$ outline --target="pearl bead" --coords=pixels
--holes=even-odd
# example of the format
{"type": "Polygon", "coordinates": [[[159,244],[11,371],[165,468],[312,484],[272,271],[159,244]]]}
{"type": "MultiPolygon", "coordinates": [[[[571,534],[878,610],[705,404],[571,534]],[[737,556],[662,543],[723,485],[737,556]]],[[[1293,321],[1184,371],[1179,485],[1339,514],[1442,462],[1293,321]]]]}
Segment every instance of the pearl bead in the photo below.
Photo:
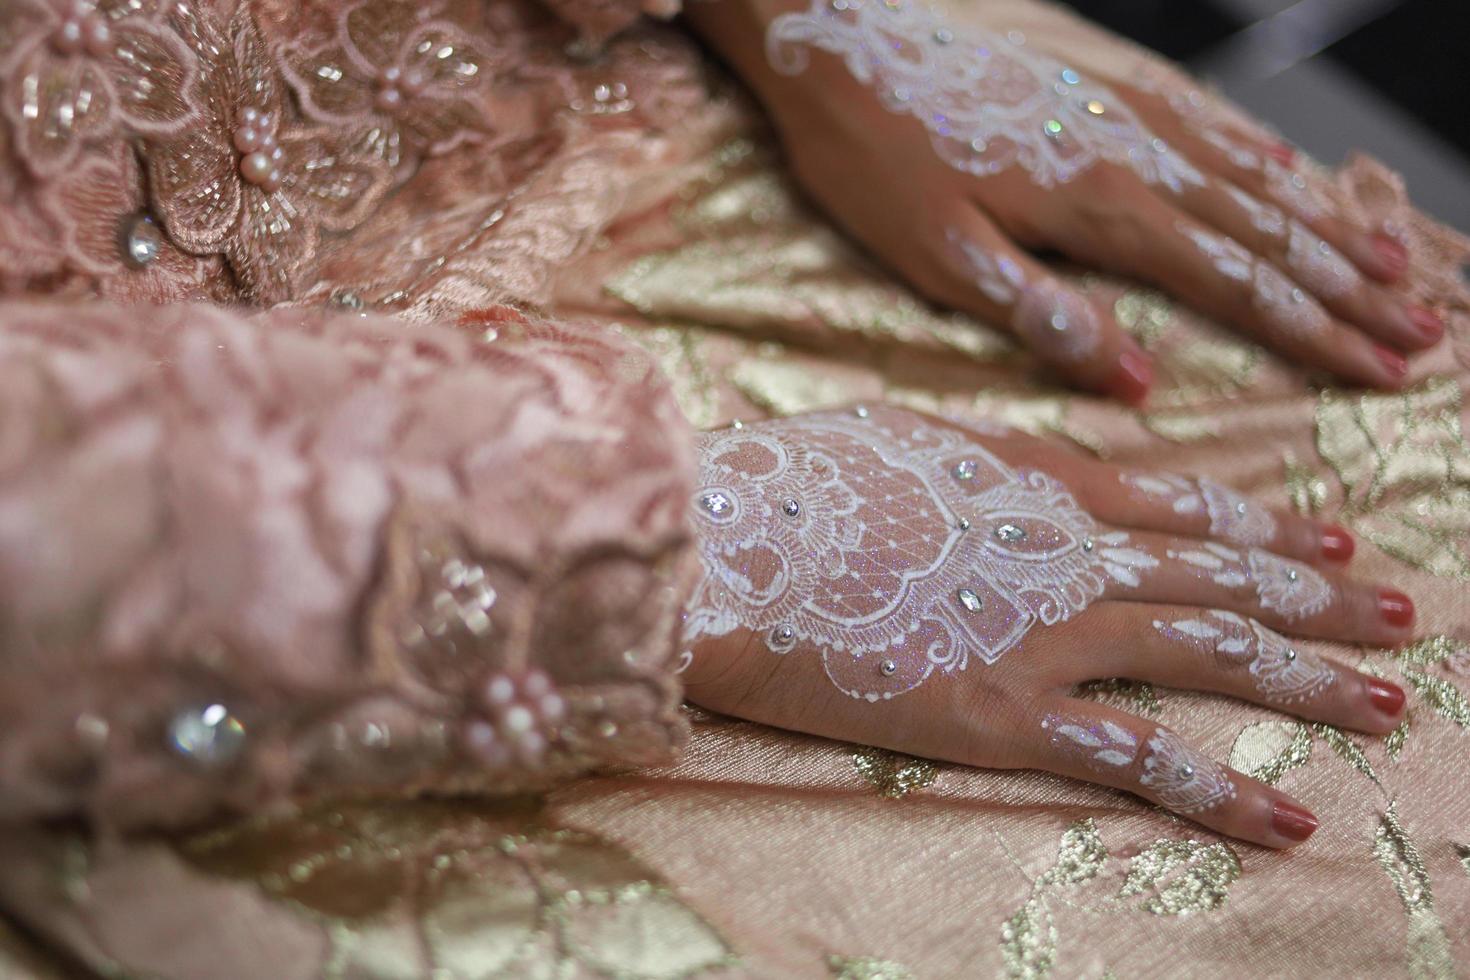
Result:
{"type": "Polygon", "coordinates": [[[240,161],[240,171],[245,180],[256,185],[262,185],[267,182],[272,170],[272,165],[268,154],[258,151],[247,153],[240,161]]]}
{"type": "Polygon", "coordinates": [[[794,628],[789,625],[784,624],[775,628],[772,633],[773,638],[779,643],[790,643],[795,637],[794,628]]]}
{"type": "Polygon", "coordinates": [[[515,697],[515,685],[507,676],[500,674],[492,678],[487,684],[485,690],[486,701],[491,705],[502,706],[511,704],[515,697]]]}
{"type": "Polygon", "coordinates": [[[866,419],[869,417],[870,413],[869,409],[865,406],[859,405],[854,410],[854,414],[860,419],[866,419]]]}
{"type": "Polygon", "coordinates": [[[885,676],[891,676],[896,673],[898,666],[894,660],[890,659],[885,659],[880,662],[879,669],[881,674],[885,676]]]}

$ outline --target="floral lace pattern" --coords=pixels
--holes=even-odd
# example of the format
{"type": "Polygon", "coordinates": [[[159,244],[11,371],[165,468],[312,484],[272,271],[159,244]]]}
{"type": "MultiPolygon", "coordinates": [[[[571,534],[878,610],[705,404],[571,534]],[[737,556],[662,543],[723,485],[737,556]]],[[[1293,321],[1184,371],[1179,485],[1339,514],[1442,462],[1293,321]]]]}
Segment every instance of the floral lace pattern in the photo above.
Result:
{"type": "Polygon", "coordinates": [[[1221,666],[1230,668],[1247,667],[1257,690],[1266,699],[1279,704],[1293,704],[1318,696],[1335,682],[1336,674],[1319,656],[1304,647],[1294,645],[1284,637],[1255,621],[1224,610],[1212,610],[1196,618],[1170,622],[1154,621],[1153,625],[1161,634],[1187,646],[1212,652],[1221,666]]]}
{"type": "Polygon", "coordinates": [[[1241,545],[1265,545],[1273,540],[1277,532],[1277,523],[1269,509],[1232,489],[1207,478],[1193,479],[1174,474],[1128,472],[1121,475],[1122,482],[1147,496],[1167,503],[1175,513],[1208,516],[1210,535],[1241,545]]]}
{"type": "Polygon", "coordinates": [[[817,648],[831,680],[848,695],[873,701],[913,690],[937,669],[947,673],[966,668],[972,650],[988,665],[1016,646],[1034,625],[1068,621],[1111,586],[1137,587],[1140,571],[1157,567],[1157,560],[1129,546],[1126,533],[1100,530],[1063,486],[1043,472],[1015,472],[977,443],[900,410],[876,409],[814,415],[707,435],[700,443],[701,476],[692,507],[700,526],[705,577],[687,606],[684,644],[744,627],[763,632],[768,649],[782,655],[803,646],[817,648]]]}
{"type": "Polygon", "coordinates": [[[790,75],[805,70],[810,46],[840,56],[855,79],[874,88],[886,109],[914,117],[929,129],[936,152],[952,167],[984,177],[1020,166],[1038,186],[1048,187],[1072,180],[1101,161],[1133,169],[1145,182],[1161,184],[1179,194],[1186,184],[1202,186],[1205,178],[1183,157],[1151,133],[1111,90],[1063,64],[1026,46],[1023,34],[1013,31],[1003,36],[972,27],[951,26],[937,11],[916,0],[812,0],[806,12],[781,15],[771,22],[766,35],[767,56],[776,70],[790,75]]]}

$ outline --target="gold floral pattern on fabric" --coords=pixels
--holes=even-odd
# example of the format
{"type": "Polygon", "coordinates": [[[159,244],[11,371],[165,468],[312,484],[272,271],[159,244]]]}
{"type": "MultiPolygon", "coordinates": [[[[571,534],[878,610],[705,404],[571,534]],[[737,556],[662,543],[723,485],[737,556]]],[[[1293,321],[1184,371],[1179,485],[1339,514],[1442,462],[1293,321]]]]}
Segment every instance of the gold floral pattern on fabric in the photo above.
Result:
{"type": "Polygon", "coordinates": [[[1192,912],[1215,910],[1225,902],[1229,886],[1240,877],[1240,861],[1233,849],[1223,842],[1203,843],[1193,840],[1157,840],[1131,861],[1125,881],[1118,897],[1147,896],[1140,907],[1157,915],[1179,916],[1192,912]]]}
{"type": "Polygon", "coordinates": [[[326,977],[429,976],[471,980],[480,978],[547,976],[625,978],[696,977],[737,962],[730,948],[714,929],[633,855],[589,833],[543,825],[537,801],[525,798],[493,802],[418,802],[318,808],[295,818],[255,820],[180,841],[177,851],[193,866],[213,876],[251,880],[272,900],[283,903],[326,928],[332,947],[326,977]]]}
{"type": "Polygon", "coordinates": [[[1234,741],[1229,758],[1229,766],[1269,785],[1274,785],[1288,772],[1306,765],[1310,758],[1313,743],[1310,730],[1305,724],[1295,721],[1282,720],[1254,722],[1244,727],[1234,741]]]}
{"type": "MultiPolygon", "coordinates": [[[[1445,635],[1436,635],[1421,640],[1393,653],[1389,659],[1398,669],[1400,676],[1417,695],[1422,705],[1438,717],[1463,729],[1470,729],[1470,698],[1446,674],[1470,667],[1470,644],[1445,635]]],[[[1397,760],[1417,726],[1417,717],[1425,712],[1420,708],[1407,714],[1403,722],[1386,740],[1385,747],[1391,758],[1397,760]]]]}
{"type": "Polygon", "coordinates": [[[852,763],[859,775],[874,786],[882,796],[897,799],[932,785],[939,776],[939,767],[935,762],[871,747],[859,747],[852,754],[852,763]]]}
{"type": "Polygon", "coordinates": [[[833,955],[828,958],[828,965],[835,980],[915,980],[915,975],[900,963],[869,957],[848,957],[833,955]]]}
{"type": "Polygon", "coordinates": [[[1470,581],[1470,449],[1463,430],[1464,401],[1460,384],[1451,377],[1436,377],[1402,393],[1353,395],[1328,389],[1319,397],[1316,413],[1316,443],[1322,458],[1336,475],[1344,498],[1339,518],[1390,555],[1423,571],[1460,581],[1470,581]]]}
{"type": "Polygon", "coordinates": [[[1390,804],[1380,819],[1372,844],[1373,854],[1392,883],[1408,917],[1405,955],[1409,977],[1436,980],[1454,978],[1457,974],[1445,928],[1436,911],[1431,880],[1419,850],[1400,821],[1395,804],[1390,804]]]}

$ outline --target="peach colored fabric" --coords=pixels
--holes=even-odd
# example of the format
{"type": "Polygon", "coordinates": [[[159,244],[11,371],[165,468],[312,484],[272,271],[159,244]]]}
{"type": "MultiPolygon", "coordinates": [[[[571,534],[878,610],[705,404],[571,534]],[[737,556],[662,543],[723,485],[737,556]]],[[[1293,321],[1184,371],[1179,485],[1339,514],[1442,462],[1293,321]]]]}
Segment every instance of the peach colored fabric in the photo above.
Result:
{"type": "MultiPolygon", "coordinates": [[[[1409,213],[1393,178],[1362,160],[1338,177],[1341,203],[1364,226],[1391,220],[1407,237],[1419,271],[1408,291],[1447,314],[1451,341],[1418,362],[1410,391],[1390,396],[1314,387],[1289,366],[1153,294],[1089,275],[1074,281],[1113,308],[1160,364],[1161,388],[1143,411],[1066,393],[986,326],[927,308],[859,256],[802,204],[781,173],[760,123],[672,30],[639,26],[588,62],[563,59],[572,32],[522,4],[433,7],[479,51],[513,50],[487,70],[496,84],[452,87],[412,115],[375,109],[378,75],[344,73],[358,141],[329,126],[286,48],[347,50],[358,41],[317,6],[259,0],[250,27],[225,10],[208,30],[233,32],[225,73],[274,64],[280,144],[311,151],[351,143],[337,183],[374,201],[335,199],[276,241],[253,210],[196,212],[176,175],[233,182],[243,203],[257,193],[212,163],[196,173],[176,163],[181,130],[122,139],[98,123],[71,164],[5,168],[0,182],[0,264],[11,292],[177,301],[188,296],[287,305],[264,321],[294,339],[302,316],[311,351],[342,338],[426,334],[456,350],[506,322],[482,313],[504,303],[599,327],[613,349],[642,348],[661,366],[686,416],[698,426],[876,399],[1019,424],[1115,459],[1203,472],[1268,500],[1345,521],[1359,536],[1361,573],[1397,582],[1418,599],[1426,640],[1401,653],[1343,650],[1341,655],[1411,689],[1410,721],[1391,738],[1375,741],[1218,698],[1124,684],[1100,684],[1088,694],[1155,718],[1312,806],[1325,825],[1309,845],[1287,856],[1225,840],[1126,796],[1037,774],[975,771],[814,739],[693,712],[690,747],[676,766],[578,780],[534,796],[319,801],[183,834],[120,836],[56,822],[14,821],[0,835],[0,966],[170,978],[487,977],[1455,976],[1470,965],[1470,614],[1463,591],[1470,576],[1470,457],[1463,390],[1470,381],[1470,307],[1454,274],[1466,244],[1409,213]],[[138,270],[120,260],[117,235],[145,208],[169,231],[160,259],[138,270]],[[322,308],[375,314],[362,326],[316,319],[322,308]]],[[[169,820],[248,788],[207,784],[152,798],[141,818],[169,820]]],[[[14,709],[67,721],[68,699],[91,693],[60,679],[14,709]]],[[[280,702],[335,707],[361,680],[337,673],[326,692],[286,689],[280,702]]],[[[645,376],[626,379],[615,356],[586,370],[633,399],[645,376]]],[[[75,732],[13,742],[44,766],[75,732]]],[[[90,802],[67,782],[29,813],[67,811],[90,802]]],[[[127,498],[57,496],[85,521],[127,498]]],[[[578,601],[576,618],[548,609],[553,650],[588,609],[578,601]]],[[[167,673],[127,693],[145,704],[166,704],[167,673]]],[[[379,788],[387,768],[347,773],[352,788],[379,788]]],[[[237,314],[205,313],[197,329],[241,328],[237,314]]],[[[653,450],[675,423],[627,435],[653,450]]],[[[284,199],[323,186],[283,173],[284,199]]],[[[622,656],[618,644],[577,641],[575,648],[622,656]]],[[[67,327],[66,307],[54,307],[44,331],[67,327]]],[[[96,696],[125,704],[116,683],[96,696]]]]}

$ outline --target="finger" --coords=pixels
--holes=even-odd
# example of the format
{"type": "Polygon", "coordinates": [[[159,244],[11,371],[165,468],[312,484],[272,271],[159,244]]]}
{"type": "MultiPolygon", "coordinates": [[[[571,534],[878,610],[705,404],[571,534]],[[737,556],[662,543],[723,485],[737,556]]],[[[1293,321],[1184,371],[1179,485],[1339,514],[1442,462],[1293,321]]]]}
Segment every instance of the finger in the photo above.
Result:
{"type": "Polygon", "coordinates": [[[1312,520],[1284,510],[1269,508],[1236,490],[1207,478],[1121,467],[1082,457],[1065,449],[1029,440],[1013,444],[997,439],[990,447],[1000,457],[1018,468],[1043,470],[1067,485],[1082,508],[1102,523],[1118,527],[1221,540],[1235,544],[1261,547],[1291,559],[1339,567],[1351,561],[1356,545],[1352,534],[1340,525],[1312,520]]]}
{"type": "Polygon", "coordinates": [[[951,216],[952,222],[942,230],[943,250],[940,266],[944,272],[937,300],[992,322],[1005,324],[1029,351],[1077,385],[1132,403],[1142,402],[1153,379],[1149,359],[1108,312],[1097,309],[1084,295],[1061,281],[974,209],[967,207],[951,216]]]}
{"type": "Polygon", "coordinates": [[[1293,635],[1395,647],[1413,637],[1414,610],[1412,600],[1395,589],[1354,580],[1255,548],[1238,548],[1211,541],[1139,531],[1128,532],[1128,550],[1150,556],[1159,563],[1139,577],[1139,585],[1113,594],[1110,598],[1224,609],[1258,619],[1271,627],[1293,635]]]}
{"type": "Polygon", "coordinates": [[[1091,608],[1085,620],[1076,620],[1056,629],[1056,642],[1066,643],[1066,631],[1086,629],[1088,657],[1075,665],[1076,682],[1117,676],[1173,687],[1223,693],[1290,712],[1307,719],[1384,735],[1401,723],[1407,695],[1399,686],[1324,658],[1314,643],[1289,639],[1256,621],[1226,610],[1126,602],[1105,602],[1091,608]]]}
{"type": "Polygon", "coordinates": [[[1444,326],[1432,312],[1407,302],[1361,274],[1356,264],[1299,220],[1233,184],[1212,179],[1204,187],[1190,186],[1179,199],[1182,207],[1202,223],[1245,245],[1249,250],[1287,272],[1334,315],[1371,336],[1402,349],[1415,350],[1431,347],[1444,336],[1444,326]]]}
{"type": "Polygon", "coordinates": [[[1341,218],[1326,172],[1284,145],[1264,147],[1233,132],[1204,129],[1185,125],[1171,138],[1178,148],[1204,169],[1233,183],[1257,198],[1287,210],[1350,259],[1363,273],[1380,282],[1393,283],[1403,279],[1411,262],[1407,247],[1387,231],[1363,231],[1341,218]]]}
{"type": "Polygon", "coordinates": [[[1036,768],[1132,792],[1221,833],[1274,848],[1287,848],[1304,842],[1319,824],[1311,812],[1287,795],[1252,778],[1220,764],[1172,732],[1146,720],[1095,703],[1057,695],[1041,702],[1043,712],[1034,749],[1036,768]]]}

